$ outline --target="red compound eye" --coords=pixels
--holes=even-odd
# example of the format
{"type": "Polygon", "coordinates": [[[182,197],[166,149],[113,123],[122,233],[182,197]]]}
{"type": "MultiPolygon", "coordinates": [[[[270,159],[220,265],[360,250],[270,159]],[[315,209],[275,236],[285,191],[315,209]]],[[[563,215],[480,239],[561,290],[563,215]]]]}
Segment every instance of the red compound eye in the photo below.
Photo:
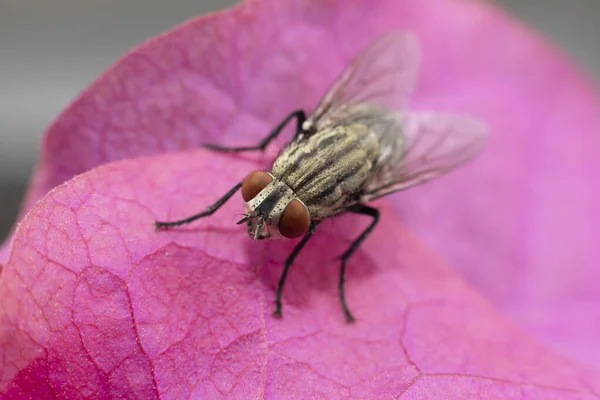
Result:
{"type": "Polygon", "coordinates": [[[247,175],[242,184],[242,196],[245,202],[247,202],[251,200],[257,195],[272,181],[272,177],[267,173],[263,171],[253,171],[247,175]]]}
{"type": "Polygon", "coordinates": [[[279,223],[279,230],[282,236],[289,238],[296,238],[304,235],[308,230],[310,226],[310,214],[304,204],[297,200],[292,200],[284,210],[279,223]]]}

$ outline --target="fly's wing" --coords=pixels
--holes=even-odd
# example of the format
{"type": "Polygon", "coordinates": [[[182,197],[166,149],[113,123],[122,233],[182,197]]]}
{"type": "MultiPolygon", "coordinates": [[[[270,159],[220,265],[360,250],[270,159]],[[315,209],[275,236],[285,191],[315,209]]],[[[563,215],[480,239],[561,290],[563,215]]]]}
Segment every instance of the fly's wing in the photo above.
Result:
{"type": "Polygon", "coordinates": [[[369,201],[393,192],[406,189],[439,176],[472,159],[480,152],[486,141],[488,127],[482,120],[466,115],[432,112],[417,112],[389,113],[373,111],[369,119],[365,114],[360,122],[370,127],[377,135],[380,141],[380,154],[371,177],[362,190],[361,200],[369,201]]]}
{"type": "Polygon", "coordinates": [[[389,110],[404,110],[408,108],[410,97],[416,84],[420,62],[420,52],[417,39],[413,34],[396,31],[382,36],[377,39],[360,53],[342,73],[329,89],[320,102],[308,118],[303,127],[305,131],[317,132],[328,126],[339,124],[348,114],[348,109],[363,103],[379,106],[389,110]]]}
{"type": "Polygon", "coordinates": [[[476,118],[462,115],[424,112],[413,112],[408,110],[411,95],[416,83],[420,61],[420,53],[417,39],[412,33],[392,32],[377,39],[357,56],[330,88],[304,124],[304,130],[313,133],[339,125],[363,124],[378,136],[380,148],[370,179],[366,183],[361,193],[361,201],[369,201],[398,190],[403,190],[431,179],[451,170],[475,156],[484,144],[487,131],[485,124],[476,118]]]}

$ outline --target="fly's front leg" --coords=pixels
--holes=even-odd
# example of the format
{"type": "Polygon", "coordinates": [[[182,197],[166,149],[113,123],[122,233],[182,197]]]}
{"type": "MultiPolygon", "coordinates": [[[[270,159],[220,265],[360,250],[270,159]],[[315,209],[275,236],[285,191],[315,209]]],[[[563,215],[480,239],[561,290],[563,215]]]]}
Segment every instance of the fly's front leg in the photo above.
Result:
{"type": "Polygon", "coordinates": [[[341,267],[339,283],[339,293],[342,306],[347,322],[354,322],[355,318],[350,311],[346,301],[345,292],[345,281],[346,265],[347,261],[372,231],[378,223],[380,214],[379,210],[362,204],[356,204],[347,209],[346,211],[365,215],[372,217],[372,221],[366,229],[361,234],[358,238],[353,241],[348,249],[340,256],[341,262],[341,267]]]}
{"type": "Polygon", "coordinates": [[[165,228],[183,225],[204,217],[212,215],[216,211],[239,190],[242,185],[242,182],[239,182],[232,188],[223,196],[212,205],[205,210],[199,213],[186,218],[181,220],[171,221],[155,221],[155,229],[165,228]]]}
{"type": "Polygon", "coordinates": [[[299,253],[305,245],[315,232],[318,225],[321,221],[313,221],[308,231],[300,242],[296,246],[290,254],[286,260],[283,272],[279,281],[276,294],[276,309],[272,314],[277,317],[282,317],[282,293],[286,278],[289,270],[295,259],[299,253]]]}
{"type": "Polygon", "coordinates": [[[203,144],[204,147],[221,152],[232,152],[255,151],[259,150],[264,151],[267,146],[283,129],[294,117],[297,121],[296,136],[302,131],[302,126],[306,118],[305,112],[302,110],[296,110],[290,114],[276,127],[257,145],[253,146],[233,147],[229,147],[211,143],[203,144]]]}

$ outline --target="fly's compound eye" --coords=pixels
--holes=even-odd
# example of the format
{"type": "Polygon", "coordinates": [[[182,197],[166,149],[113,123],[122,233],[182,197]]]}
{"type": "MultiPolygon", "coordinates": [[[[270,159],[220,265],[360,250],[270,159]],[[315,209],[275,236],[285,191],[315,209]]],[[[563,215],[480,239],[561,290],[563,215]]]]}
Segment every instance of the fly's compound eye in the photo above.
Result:
{"type": "Polygon", "coordinates": [[[292,239],[293,238],[297,238],[304,235],[308,230],[310,226],[310,215],[305,205],[294,198],[287,206],[283,212],[279,224],[279,230],[282,236],[292,239]]]}
{"type": "Polygon", "coordinates": [[[242,196],[245,202],[247,202],[251,200],[257,195],[272,181],[272,177],[267,173],[263,171],[253,171],[247,175],[242,184],[242,196]]]}

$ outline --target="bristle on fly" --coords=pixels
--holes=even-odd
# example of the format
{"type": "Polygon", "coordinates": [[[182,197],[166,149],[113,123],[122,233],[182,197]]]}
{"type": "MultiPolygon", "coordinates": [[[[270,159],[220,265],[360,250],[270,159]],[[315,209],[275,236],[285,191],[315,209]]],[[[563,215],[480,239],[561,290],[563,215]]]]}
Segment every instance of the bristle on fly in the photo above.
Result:
{"type": "Polygon", "coordinates": [[[250,219],[250,215],[246,214],[244,214],[243,218],[242,218],[238,221],[235,223],[239,225],[249,220],[250,219]]]}

